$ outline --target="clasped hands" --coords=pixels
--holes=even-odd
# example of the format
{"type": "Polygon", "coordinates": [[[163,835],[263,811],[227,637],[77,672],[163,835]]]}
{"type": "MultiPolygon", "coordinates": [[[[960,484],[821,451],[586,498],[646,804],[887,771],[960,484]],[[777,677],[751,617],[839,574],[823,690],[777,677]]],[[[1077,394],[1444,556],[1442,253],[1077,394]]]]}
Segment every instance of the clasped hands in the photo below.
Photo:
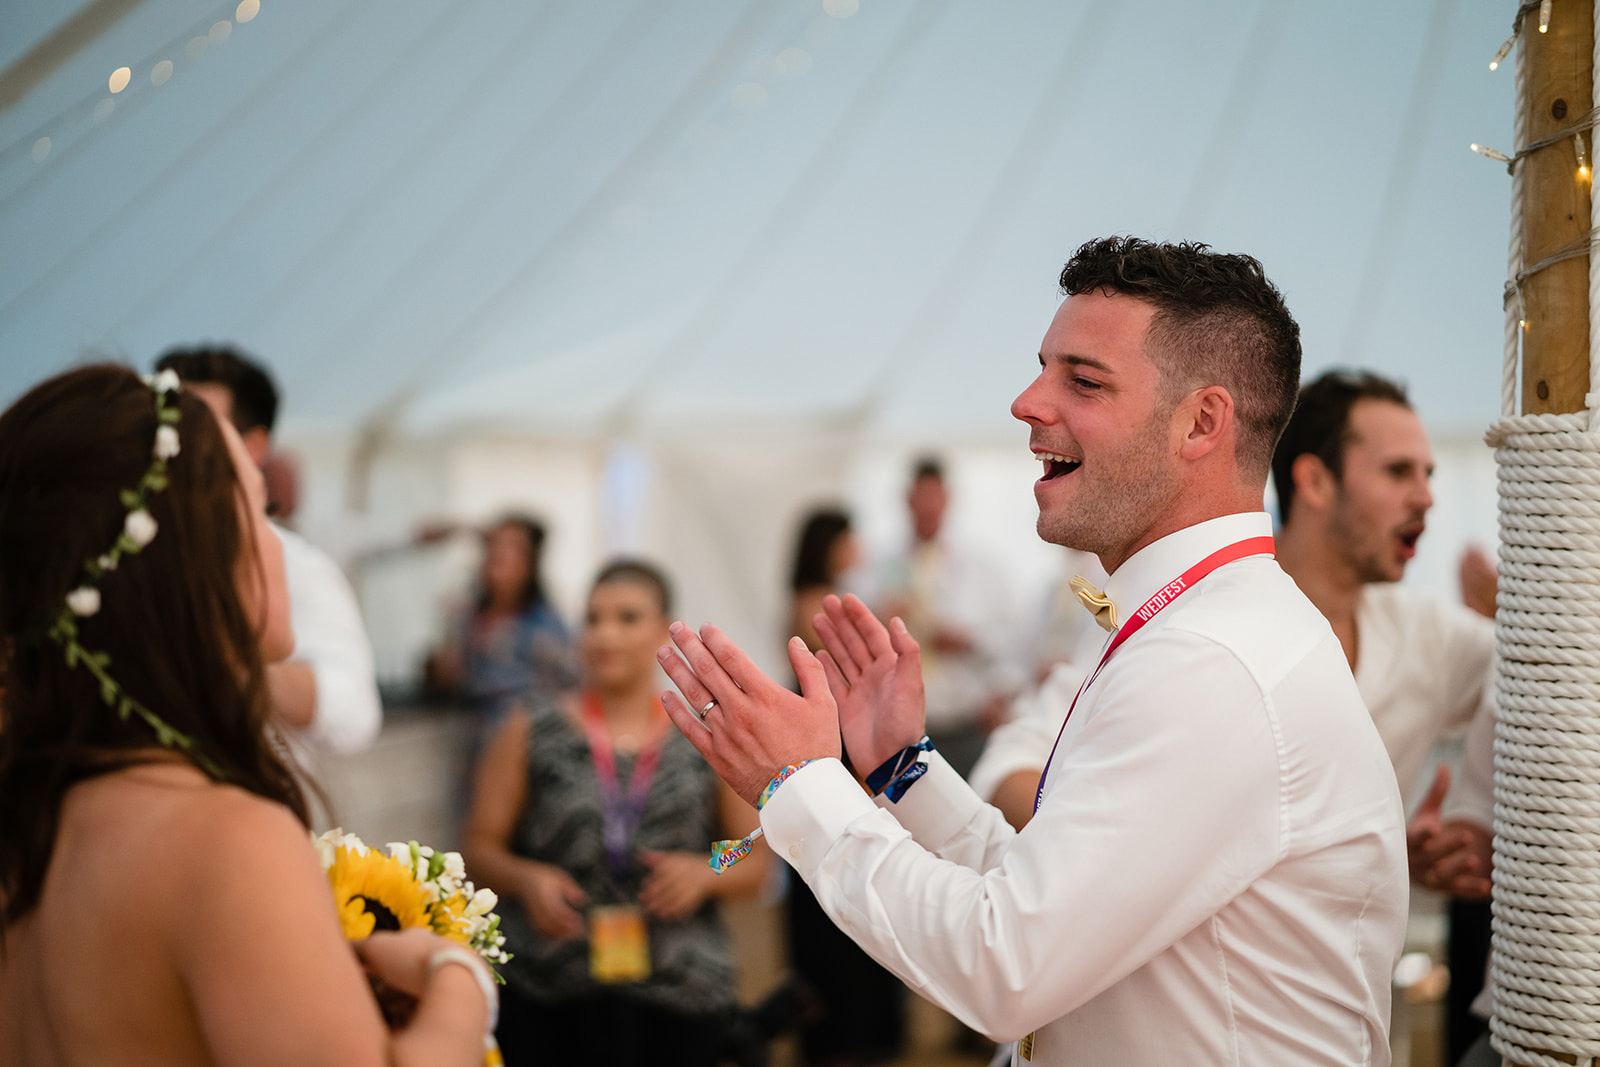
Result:
{"type": "Polygon", "coordinates": [[[925,704],[919,647],[898,617],[886,628],[857,597],[828,596],[813,621],[826,647],[814,656],[798,636],[789,642],[788,655],[801,689],[798,695],[768,677],[717,627],[707,623],[697,634],[681,621],[670,627],[672,643],[658,649],[657,659],[683,696],[667,691],[661,699],[670,718],[734,792],[754,806],[767,783],[784,767],[804,760],[840,756],[842,742],[858,772],[865,774],[924,735],[925,704]],[[715,700],[703,719],[694,711],[715,700]]]}
{"type": "Polygon", "coordinates": [[[1462,819],[1446,821],[1442,818],[1442,805],[1450,785],[1450,768],[1441,764],[1427,796],[1407,825],[1407,853],[1411,877],[1421,885],[1462,899],[1475,900],[1487,898],[1491,892],[1492,834],[1477,823],[1462,819]]]}

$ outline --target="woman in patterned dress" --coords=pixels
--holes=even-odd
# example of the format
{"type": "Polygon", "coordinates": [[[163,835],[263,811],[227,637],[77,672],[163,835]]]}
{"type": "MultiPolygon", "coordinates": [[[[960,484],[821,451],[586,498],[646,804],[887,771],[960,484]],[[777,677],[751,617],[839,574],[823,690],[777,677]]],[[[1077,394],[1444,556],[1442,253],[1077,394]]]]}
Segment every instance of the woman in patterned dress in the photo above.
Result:
{"type": "Polygon", "coordinates": [[[490,740],[479,765],[464,849],[472,876],[501,892],[503,927],[515,958],[507,967],[499,1038],[508,1063],[715,1064],[722,1024],[735,1003],[732,947],[715,905],[716,899],[752,895],[760,888],[770,858],[763,843],[745,861],[717,876],[707,864],[713,838],[736,838],[756,827],[756,813],[719,781],[661,710],[655,650],[668,639],[670,596],[667,581],[653,566],[622,560],[603,568],[591,589],[581,642],[586,688],[565,698],[536,700],[511,712],[490,740]]]}

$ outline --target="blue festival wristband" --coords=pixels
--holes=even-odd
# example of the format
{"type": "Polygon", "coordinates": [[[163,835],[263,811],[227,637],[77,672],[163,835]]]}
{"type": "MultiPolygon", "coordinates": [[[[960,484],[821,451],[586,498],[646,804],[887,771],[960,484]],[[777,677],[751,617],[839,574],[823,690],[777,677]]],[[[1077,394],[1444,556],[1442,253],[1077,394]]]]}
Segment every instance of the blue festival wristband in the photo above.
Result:
{"type": "Polygon", "coordinates": [[[887,794],[891,802],[897,803],[911,786],[928,771],[927,754],[936,750],[929,736],[924,735],[918,743],[908,746],[892,756],[867,776],[864,783],[873,795],[887,794]]]}

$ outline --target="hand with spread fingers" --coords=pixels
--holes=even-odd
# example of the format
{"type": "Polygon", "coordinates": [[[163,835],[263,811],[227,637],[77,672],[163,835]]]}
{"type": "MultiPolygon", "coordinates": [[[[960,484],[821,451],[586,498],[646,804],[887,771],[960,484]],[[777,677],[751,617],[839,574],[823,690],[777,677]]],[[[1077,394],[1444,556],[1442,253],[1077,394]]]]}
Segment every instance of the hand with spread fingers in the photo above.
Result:
{"type": "Polygon", "coordinates": [[[925,731],[925,704],[920,647],[897,616],[887,629],[858,598],[829,596],[823,602],[824,611],[813,620],[826,648],[819,656],[838,709],[844,744],[858,773],[864,776],[905,747],[918,743],[925,731]]]}
{"type": "Polygon", "coordinates": [[[789,642],[788,655],[802,691],[796,695],[761,672],[745,653],[714,625],[706,624],[698,635],[681,621],[670,626],[673,645],[663,645],[657,652],[658,661],[682,694],[663,693],[662,702],[670,718],[739,797],[754,806],[764,788],[781,769],[800,760],[840,756],[838,712],[822,666],[798,637],[789,642]],[[703,719],[697,709],[706,709],[703,719]]]}

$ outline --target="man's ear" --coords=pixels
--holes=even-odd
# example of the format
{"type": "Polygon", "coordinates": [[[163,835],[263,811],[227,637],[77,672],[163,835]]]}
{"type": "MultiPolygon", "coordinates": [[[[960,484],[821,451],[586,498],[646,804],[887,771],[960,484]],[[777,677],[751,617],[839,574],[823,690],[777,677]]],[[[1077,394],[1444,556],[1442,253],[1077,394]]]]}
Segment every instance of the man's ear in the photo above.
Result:
{"type": "Polygon", "coordinates": [[[1334,499],[1338,488],[1337,479],[1321,458],[1311,453],[1303,453],[1296,457],[1291,466],[1291,477],[1294,487],[1294,497],[1297,502],[1302,501],[1318,510],[1328,509],[1334,499]]]}
{"type": "Polygon", "coordinates": [[[1234,404],[1230,393],[1222,386],[1208,386],[1199,390],[1180,403],[1175,428],[1181,437],[1178,443],[1179,454],[1182,458],[1192,460],[1205,456],[1225,443],[1234,443],[1236,426],[1234,404]]]}

